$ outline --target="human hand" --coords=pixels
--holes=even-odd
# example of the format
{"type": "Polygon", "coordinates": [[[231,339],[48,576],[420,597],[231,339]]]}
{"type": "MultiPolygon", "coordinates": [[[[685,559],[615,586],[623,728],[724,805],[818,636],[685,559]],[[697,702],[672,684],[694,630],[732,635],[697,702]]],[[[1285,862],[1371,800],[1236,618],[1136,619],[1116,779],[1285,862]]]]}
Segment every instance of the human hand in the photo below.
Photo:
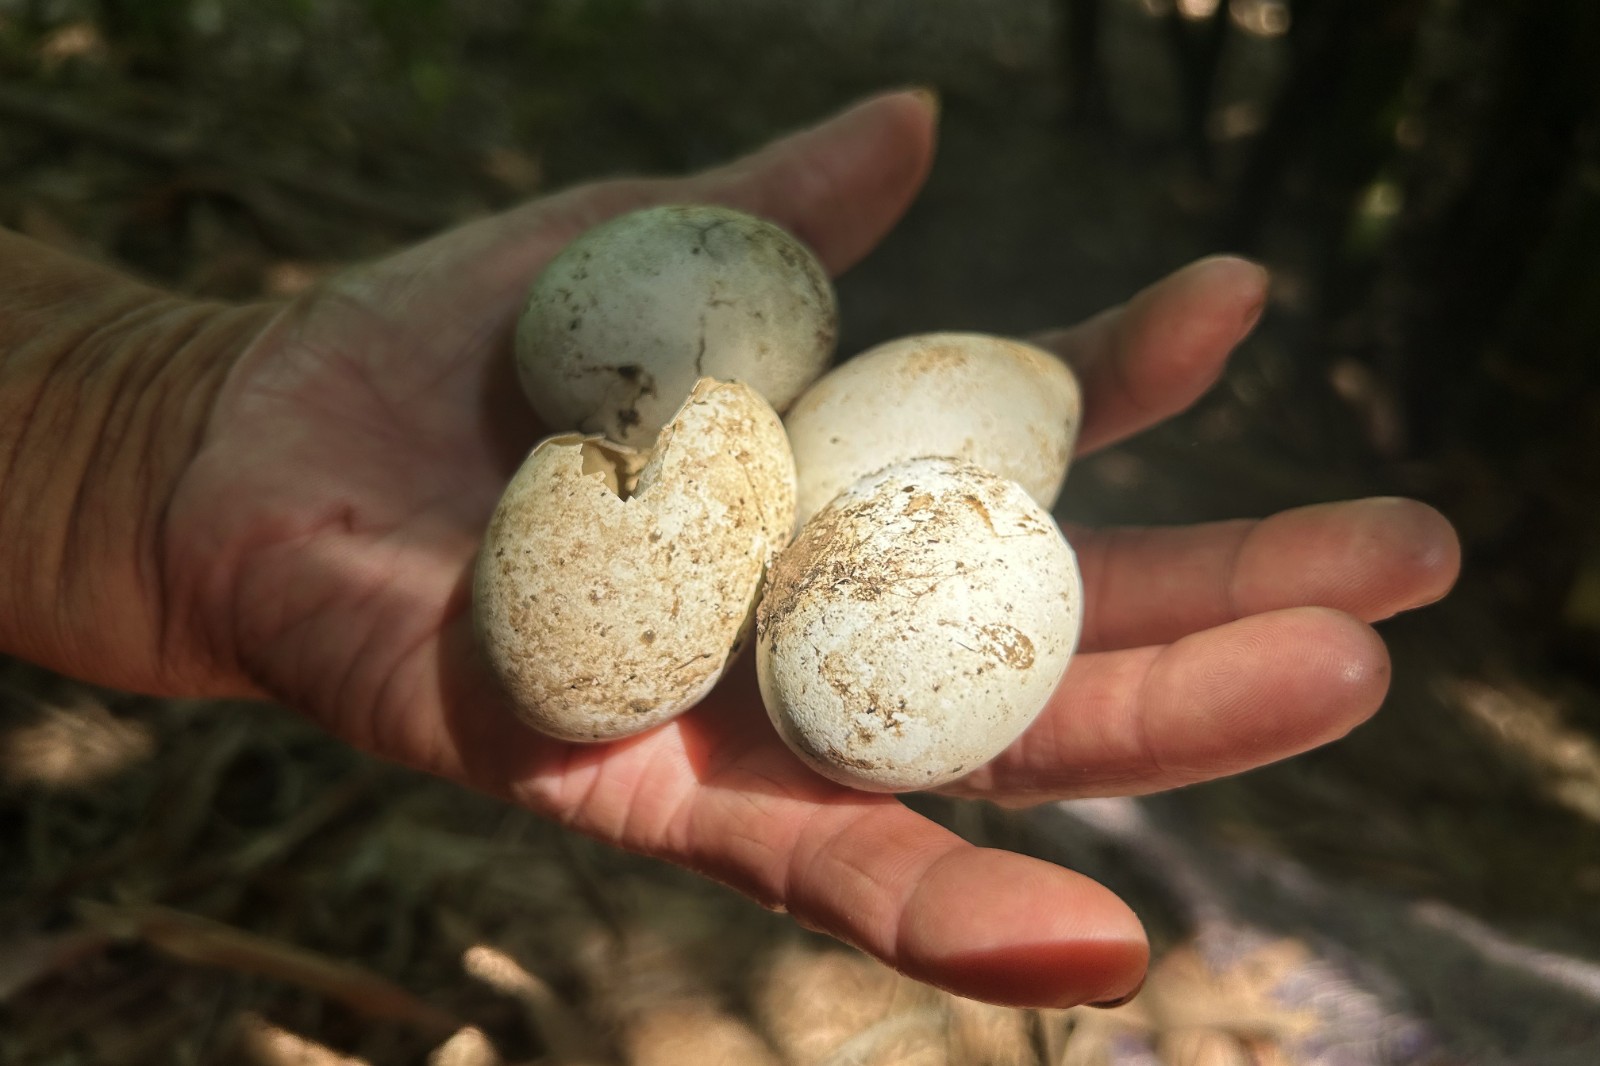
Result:
{"type": "MultiPolygon", "coordinates": [[[[509,355],[511,329],[530,278],[568,241],[604,218],[654,202],[717,201],[770,217],[797,233],[835,273],[867,253],[912,201],[931,163],[934,113],[925,98],[897,93],[874,100],[731,166],[692,179],[612,182],[576,189],[461,229],[331,280],[292,302],[250,345],[219,389],[206,431],[166,510],[159,567],[165,626],[189,637],[168,644],[206,663],[167,672],[296,706],[355,746],[517,802],[590,835],[704,872],[927,981],[983,1000],[1051,1006],[1121,998],[1140,982],[1148,951],[1138,919],[1102,886],[1045,862],[971,846],[887,796],[856,793],[814,776],[786,751],[767,722],[746,661],[701,707],[649,734],[602,746],[565,745],[530,732],[507,710],[475,653],[469,613],[470,570],[486,521],[506,481],[541,431],[516,388],[509,355]]],[[[1071,530],[1088,590],[1083,648],[1045,715],[1007,754],[949,791],[1015,805],[1083,795],[1148,792],[1245,769],[1335,739],[1376,710],[1387,686],[1387,654],[1367,623],[1439,598],[1454,580],[1458,548],[1446,522],[1419,503],[1370,501],[1297,510],[1268,519],[1171,530],[1071,530]]],[[[1082,450],[1100,448],[1186,408],[1213,380],[1265,301],[1264,272],[1237,259],[1197,263],[1083,325],[1045,339],[1079,370],[1086,396],[1082,450]]]]}

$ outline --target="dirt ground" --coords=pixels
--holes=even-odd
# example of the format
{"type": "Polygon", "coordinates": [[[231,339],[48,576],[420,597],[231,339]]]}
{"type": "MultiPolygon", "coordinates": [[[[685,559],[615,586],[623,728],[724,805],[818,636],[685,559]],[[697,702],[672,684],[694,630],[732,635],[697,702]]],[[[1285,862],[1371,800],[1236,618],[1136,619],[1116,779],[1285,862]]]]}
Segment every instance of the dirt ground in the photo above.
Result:
{"type": "MultiPolygon", "coordinates": [[[[162,701],[90,689],[13,662],[0,669],[0,1055],[5,1063],[963,1063],[1593,1064],[1600,1043],[1600,694],[1500,616],[1496,576],[1470,568],[1448,602],[1381,628],[1395,655],[1395,688],[1378,719],[1333,747],[1239,778],[1143,801],[1099,800],[1016,815],[925,799],[911,801],[968,835],[1082,868],[1128,896],[1152,930],[1161,954],[1144,998],[1117,1012],[1006,1012],[937,995],[689,875],[604,848],[452,787],[362,759],[277,707],[162,701]]],[[[0,223],[192,292],[229,299],[298,291],[339,264],[394,248],[441,227],[589,177],[708,166],[881,86],[937,83],[945,97],[941,156],[927,193],[877,254],[841,282],[845,354],[902,333],[953,326],[1016,334],[1079,320],[1201,253],[1211,204],[1171,133],[1177,88],[1148,4],[1109,3],[1115,133],[1066,125],[1049,3],[880,3],[675,0],[518,4],[429,2],[391,27],[374,14],[405,4],[193,5],[181,50],[167,37],[109,37],[75,5],[0,4],[0,223]]],[[[1271,312],[1215,393],[1185,418],[1075,469],[1061,513],[1084,521],[1162,523],[1251,515],[1318,500],[1397,491],[1431,497],[1438,473],[1351,448],[1368,413],[1328,393],[1311,399],[1285,391],[1312,301],[1293,240],[1284,239],[1271,312]],[[1346,419],[1330,433],[1310,432],[1294,412],[1308,403],[1346,419]]],[[[1267,36],[1239,46],[1239,84],[1270,82],[1282,57],[1267,36]]]]}

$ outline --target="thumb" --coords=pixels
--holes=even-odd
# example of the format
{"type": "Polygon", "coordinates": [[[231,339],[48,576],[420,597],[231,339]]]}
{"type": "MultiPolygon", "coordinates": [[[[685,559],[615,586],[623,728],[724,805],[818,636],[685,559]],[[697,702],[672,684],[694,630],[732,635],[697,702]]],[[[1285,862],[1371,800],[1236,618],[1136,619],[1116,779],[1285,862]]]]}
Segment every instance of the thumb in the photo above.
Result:
{"type": "Polygon", "coordinates": [[[926,180],[934,155],[938,101],[931,90],[894,91],[860,102],[812,127],[778,139],[745,158],[698,175],[672,179],[626,179],[579,187],[511,213],[505,220],[535,240],[545,259],[583,231],[628,211],[664,203],[718,203],[764,217],[784,227],[807,243],[833,276],[843,272],[871,251],[906,211],[926,180]]]}
{"type": "Polygon", "coordinates": [[[769,218],[806,242],[832,274],[839,274],[867,254],[903,215],[926,179],[934,153],[937,98],[927,90],[892,92],[866,100],[810,128],[781,138],[743,159],[699,175],[668,179],[620,179],[582,186],[458,227],[365,270],[365,282],[435,292],[442,288],[457,294],[490,321],[513,317],[534,274],[574,237],[613,217],[642,207],[675,202],[719,203],[769,218]]]}
{"type": "Polygon", "coordinates": [[[882,95],[860,103],[812,128],[780,139],[744,159],[702,175],[669,183],[671,194],[690,200],[716,202],[768,218],[796,234],[811,247],[833,275],[843,272],[870,252],[902,216],[926,180],[934,155],[938,101],[930,90],[911,90],[882,95]]]}

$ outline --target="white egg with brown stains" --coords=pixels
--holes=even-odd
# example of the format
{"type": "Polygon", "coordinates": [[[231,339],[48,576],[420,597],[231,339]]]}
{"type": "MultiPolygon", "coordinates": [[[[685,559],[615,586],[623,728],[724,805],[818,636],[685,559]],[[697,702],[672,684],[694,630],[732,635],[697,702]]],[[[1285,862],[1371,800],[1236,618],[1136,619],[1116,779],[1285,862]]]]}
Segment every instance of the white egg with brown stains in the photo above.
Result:
{"type": "Polygon", "coordinates": [[[744,384],[700,381],[648,456],[592,437],[558,436],[539,444],[512,479],[491,520],[474,574],[474,617],[482,647],[491,669],[523,720],[545,733],[568,741],[601,741],[625,737],[662,724],[705,697],[742,644],[768,564],[787,542],[793,524],[794,470],[780,420],[770,406],[744,384]]]}
{"type": "Polygon", "coordinates": [[[917,459],[897,463],[852,485],[818,513],[774,563],[758,613],[757,666],[764,703],[780,736],[808,765],[834,781],[866,791],[897,792],[931,788],[958,779],[990,761],[1019,737],[1042,711],[1067,669],[1082,626],[1082,584],[1074,554],[1054,521],[1019,485],[971,464],[951,459],[917,459]]]}
{"type": "Polygon", "coordinates": [[[795,457],[798,481],[798,516],[801,524],[857,479],[897,461],[920,457],[958,457],[1019,483],[1046,509],[1052,508],[1065,478],[1081,420],[1081,397],[1076,377],[1061,359],[1024,342],[976,333],[930,333],[881,344],[834,369],[808,388],[784,419],[795,457]]]}
{"type": "Polygon", "coordinates": [[[518,377],[537,414],[552,431],[575,429],[633,446],[648,446],[700,377],[744,382],[781,413],[827,367],[833,356],[838,324],[837,303],[825,270],[803,244],[775,224],[729,208],[706,205],[666,205],[628,213],[588,231],[563,249],[534,280],[515,334],[518,377]]]}

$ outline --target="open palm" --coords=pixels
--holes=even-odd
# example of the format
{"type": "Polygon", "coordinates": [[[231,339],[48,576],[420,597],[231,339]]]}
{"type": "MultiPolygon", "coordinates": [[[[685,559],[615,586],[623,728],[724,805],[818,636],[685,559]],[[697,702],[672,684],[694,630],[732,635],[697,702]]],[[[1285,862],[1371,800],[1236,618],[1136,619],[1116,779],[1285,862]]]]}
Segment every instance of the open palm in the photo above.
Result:
{"type": "MultiPolygon", "coordinates": [[[[1147,955],[1142,929],[1124,905],[1098,884],[1040,861],[970,846],[889,797],[851,792],[810,774],[771,732],[746,667],[689,715],[643,736],[604,746],[566,746],[529,732],[503,706],[472,647],[468,589],[473,556],[499,492],[541,430],[513,383],[508,339],[528,281],[568,240],[607,217],[654,202],[722,202],[770,217],[802,237],[835,273],[869,252],[914,197],[932,160],[933,114],[923,98],[894,93],[728,167],[693,179],[615,182],[574,190],[474,224],[332,280],[286,307],[234,368],[167,517],[167,603],[214,644],[208,653],[236,673],[235,686],[303,709],[356,746],[508,798],[598,837],[706,872],[929,981],[975,997],[1036,1006],[1116,999],[1137,986],[1147,955]]],[[[1368,501],[1294,511],[1267,520],[1157,531],[1072,531],[1088,589],[1084,648],[1048,712],[1008,754],[952,790],[1013,805],[1095,793],[1152,791],[1247,768],[1339,737],[1377,708],[1388,682],[1385,649],[1365,623],[1438,598],[1456,573],[1455,538],[1436,513],[1404,501],[1368,501]]],[[[1082,447],[1098,448],[1184,408],[1208,386],[1264,301],[1263,273],[1238,259],[1200,262],[1088,323],[1045,339],[1080,370],[1086,394],[1082,447]]]]}

